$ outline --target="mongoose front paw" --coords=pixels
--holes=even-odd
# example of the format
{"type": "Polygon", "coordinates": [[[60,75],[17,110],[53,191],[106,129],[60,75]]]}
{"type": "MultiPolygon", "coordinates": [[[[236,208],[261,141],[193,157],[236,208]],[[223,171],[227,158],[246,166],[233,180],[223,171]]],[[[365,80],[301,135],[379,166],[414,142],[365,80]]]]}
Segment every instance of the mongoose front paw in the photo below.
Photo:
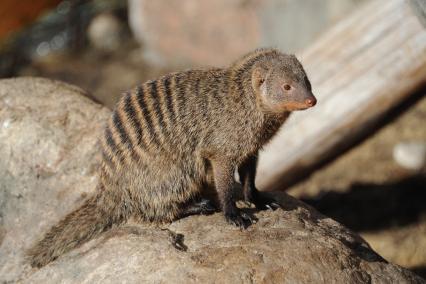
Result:
{"type": "Polygon", "coordinates": [[[281,207],[280,206],[273,198],[268,197],[264,195],[259,192],[257,192],[254,196],[250,197],[245,196],[245,201],[254,204],[257,209],[260,210],[275,210],[281,207]]]}
{"type": "Polygon", "coordinates": [[[241,229],[245,229],[249,226],[254,223],[256,223],[256,219],[253,217],[252,217],[245,213],[241,212],[236,212],[238,213],[233,213],[225,214],[225,218],[228,223],[234,225],[241,228],[241,229]]]}

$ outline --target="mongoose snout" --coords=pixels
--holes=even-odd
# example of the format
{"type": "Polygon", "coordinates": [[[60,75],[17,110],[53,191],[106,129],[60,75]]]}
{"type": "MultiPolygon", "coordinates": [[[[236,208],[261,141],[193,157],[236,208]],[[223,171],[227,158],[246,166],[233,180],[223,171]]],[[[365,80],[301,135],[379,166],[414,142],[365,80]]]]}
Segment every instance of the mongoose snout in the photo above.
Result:
{"type": "Polygon", "coordinates": [[[305,100],[305,104],[309,106],[310,107],[311,107],[315,106],[317,101],[315,97],[313,95],[312,98],[308,98],[305,100]]]}

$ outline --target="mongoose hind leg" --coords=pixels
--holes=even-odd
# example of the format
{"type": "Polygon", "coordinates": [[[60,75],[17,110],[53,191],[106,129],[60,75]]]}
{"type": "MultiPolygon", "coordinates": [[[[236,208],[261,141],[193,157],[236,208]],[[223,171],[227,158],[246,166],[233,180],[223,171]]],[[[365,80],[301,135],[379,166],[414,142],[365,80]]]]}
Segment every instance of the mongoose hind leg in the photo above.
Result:
{"type": "Polygon", "coordinates": [[[254,204],[258,210],[265,210],[269,209],[274,210],[281,206],[273,199],[262,194],[255,186],[255,180],[257,161],[257,154],[248,157],[238,168],[238,172],[240,177],[240,181],[243,187],[244,198],[246,202],[254,204]]]}

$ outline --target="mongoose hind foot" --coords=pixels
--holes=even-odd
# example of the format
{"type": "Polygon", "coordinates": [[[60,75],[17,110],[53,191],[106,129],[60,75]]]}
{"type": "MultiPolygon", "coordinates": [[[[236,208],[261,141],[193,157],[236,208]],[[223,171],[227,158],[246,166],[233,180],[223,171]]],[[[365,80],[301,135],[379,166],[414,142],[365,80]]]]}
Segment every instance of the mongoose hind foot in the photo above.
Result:
{"type": "Polygon", "coordinates": [[[210,215],[216,212],[219,210],[211,200],[207,199],[200,199],[202,200],[198,201],[192,203],[186,207],[182,213],[181,218],[193,215],[210,215]]]}

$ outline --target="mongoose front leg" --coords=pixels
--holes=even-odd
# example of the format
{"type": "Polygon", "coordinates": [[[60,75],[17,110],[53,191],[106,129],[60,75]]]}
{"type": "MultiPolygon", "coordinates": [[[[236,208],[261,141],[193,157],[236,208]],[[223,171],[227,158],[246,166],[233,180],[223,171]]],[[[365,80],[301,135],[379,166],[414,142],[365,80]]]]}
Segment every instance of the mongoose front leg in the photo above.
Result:
{"type": "Polygon", "coordinates": [[[263,194],[259,192],[255,186],[255,179],[257,163],[257,153],[249,156],[238,168],[238,172],[243,189],[244,198],[246,202],[249,202],[255,205],[257,209],[262,210],[269,209],[273,210],[279,208],[279,205],[272,199],[263,195],[263,194]]]}
{"type": "Polygon", "coordinates": [[[248,215],[242,212],[237,208],[235,203],[234,188],[234,172],[235,166],[231,163],[224,160],[213,160],[212,164],[215,184],[221,206],[224,213],[225,218],[228,223],[233,224],[242,228],[246,228],[253,223],[254,220],[248,215]]]}

